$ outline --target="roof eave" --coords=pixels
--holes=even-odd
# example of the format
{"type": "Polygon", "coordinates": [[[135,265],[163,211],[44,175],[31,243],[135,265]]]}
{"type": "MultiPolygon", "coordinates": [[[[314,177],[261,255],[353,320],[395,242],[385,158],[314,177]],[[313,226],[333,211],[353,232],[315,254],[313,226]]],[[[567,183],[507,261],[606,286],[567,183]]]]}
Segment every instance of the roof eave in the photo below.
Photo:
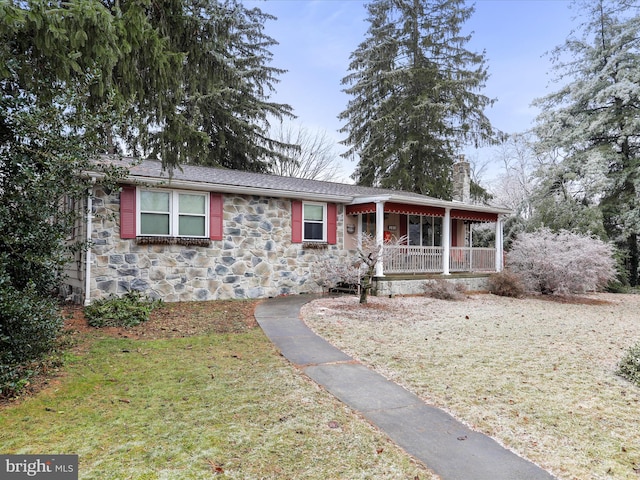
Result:
{"type": "Polygon", "coordinates": [[[252,195],[289,198],[314,201],[328,201],[338,203],[350,203],[353,198],[352,196],[336,195],[308,192],[303,192],[280,189],[272,189],[260,187],[242,186],[231,185],[206,182],[201,182],[171,179],[163,179],[143,176],[131,175],[126,179],[131,183],[167,187],[190,190],[209,191],[223,193],[245,195],[252,195]]]}
{"type": "Polygon", "coordinates": [[[394,202],[407,204],[464,210],[479,212],[502,214],[507,215],[513,212],[508,209],[482,205],[468,204],[460,202],[440,200],[431,198],[418,198],[399,194],[395,195],[390,195],[355,197],[351,203],[353,205],[368,203],[385,202],[394,202]]]}

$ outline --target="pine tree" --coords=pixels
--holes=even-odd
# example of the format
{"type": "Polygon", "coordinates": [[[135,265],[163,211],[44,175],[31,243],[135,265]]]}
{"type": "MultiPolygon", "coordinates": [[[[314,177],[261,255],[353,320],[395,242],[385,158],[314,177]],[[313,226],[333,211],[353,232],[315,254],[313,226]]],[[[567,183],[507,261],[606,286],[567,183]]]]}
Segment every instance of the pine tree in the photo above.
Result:
{"type": "Polygon", "coordinates": [[[277,42],[263,32],[264,22],[274,18],[256,9],[247,9],[237,0],[102,0],[76,0],[69,2],[47,2],[43,0],[29,0],[16,3],[0,2],[0,35],[2,54],[7,63],[0,64],[0,81],[11,91],[21,91],[43,106],[51,102],[53,86],[85,92],[73,98],[71,108],[92,113],[108,110],[118,113],[101,128],[105,152],[112,152],[122,145],[133,155],[160,158],[166,167],[173,168],[182,163],[196,163],[263,172],[280,143],[268,136],[269,118],[291,117],[291,107],[268,101],[282,70],[269,66],[271,55],[268,49],[277,42]],[[7,67],[14,66],[10,77],[7,67]]]}
{"type": "Polygon", "coordinates": [[[640,10],[636,2],[629,0],[599,0],[574,3],[585,16],[585,20],[575,34],[553,52],[554,67],[558,74],[558,81],[566,82],[559,90],[537,101],[543,110],[537,121],[536,132],[540,140],[538,146],[543,151],[557,150],[561,157],[558,165],[548,171],[555,175],[548,183],[551,187],[561,185],[572,196],[571,202],[600,209],[607,234],[626,254],[626,268],[630,284],[638,284],[638,236],[640,232],[639,190],[640,180],[640,36],[640,10]]]}
{"type": "MultiPolygon", "coordinates": [[[[268,97],[280,71],[267,66],[273,41],[262,33],[263,22],[270,17],[233,1],[199,0],[86,0],[58,1],[38,0],[0,1],[0,395],[23,382],[33,362],[50,350],[63,323],[51,294],[59,286],[69,254],[68,234],[84,212],[77,208],[91,184],[84,172],[100,170],[94,159],[122,143],[140,155],[159,156],[170,170],[187,161],[260,171],[267,166],[267,158],[280,143],[267,138],[268,116],[289,115],[290,107],[269,102],[268,97]]],[[[102,166],[112,181],[124,174],[102,166]]]]}
{"type": "Polygon", "coordinates": [[[341,82],[347,86],[344,91],[352,97],[345,111],[338,117],[347,122],[341,131],[348,137],[342,142],[350,147],[343,156],[360,159],[353,177],[359,184],[398,188],[444,198],[451,196],[451,167],[453,159],[465,142],[481,143],[492,138],[494,132],[483,111],[493,101],[479,93],[488,76],[483,55],[465,49],[470,37],[461,34],[462,25],[474,11],[461,0],[375,0],[367,6],[369,27],[366,38],[351,55],[350,72],[341,82]]]}
{"type": "MultiPolygon", "coordinates": [[[[128,110],[124,133],[131,139],[128,146],[135,147],[144,155],[157,156],[169,167],[189,163],[255,171],[266,171],[269,157],[278,156],[279,142],[269,136],[269,118],[280,119],[284,116],[291,116],[291,107],[269,101],[282,70],[269,66],[272,57],[269,48],[277,43],[263,32],[264,23],[275,18],[257,9],[247,9],[238,0],[164,0],[157,2],[116,2],[110,9],[114,16],[125,18],[133,9],[132,30],[136,31],[137,22],[146,22],[155,34],[139,43],[136,35],[129,42],[131,53],[119,60],[114,77],[121,80],[116,84],[124,99],[138,95],[139,101],[133,101],[128,110]],[[137,11],[140,3],[147,6],[143,16],[137,11]],[[137,63],[131,62],[129,56],[138,59],[137,63]],[[136,80],[138,72],[146,73],[136,80]]],[[[125,24],[122,31],[126,32],[131,29],[125,24]]]]}

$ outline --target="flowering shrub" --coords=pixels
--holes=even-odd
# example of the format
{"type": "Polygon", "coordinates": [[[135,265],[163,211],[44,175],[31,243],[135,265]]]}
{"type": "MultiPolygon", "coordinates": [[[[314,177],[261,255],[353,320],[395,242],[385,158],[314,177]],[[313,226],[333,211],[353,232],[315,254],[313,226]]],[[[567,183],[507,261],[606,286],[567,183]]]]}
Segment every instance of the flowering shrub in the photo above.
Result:
{"type": "Polygon", "coordinates": [[[594,237],[575,234],[567,231],[553,232],[546,227],[532,233],[521,233],[513,243],[511,250],[507,255],[507,263],[511,271],[519,275],[522,279],[525,289],[531,293],[567,295],[601,290],[615,277],[616,273],[613,246],[594,237]]]}

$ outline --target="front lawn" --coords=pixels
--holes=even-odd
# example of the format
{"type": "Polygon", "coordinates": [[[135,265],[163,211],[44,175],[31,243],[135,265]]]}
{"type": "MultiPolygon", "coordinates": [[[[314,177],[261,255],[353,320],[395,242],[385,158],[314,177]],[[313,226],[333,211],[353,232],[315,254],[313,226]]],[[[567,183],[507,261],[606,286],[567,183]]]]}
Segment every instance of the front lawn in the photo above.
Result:
{"type": "Polygon", "coordinates": [[[638,479],[640,475],[640,388],[616,375],[617,364],[629,348],[640,340],[640,295],[597,294],[570,304],[538,298],[515,299],[485,295],[472,295],[462,301],[448,301],[422,297],[371,298],[368,306],[359,305],[356,298],[320,299],[303,307],[303,318],[315,330],[343,350],[422,397],[428,403],[444,408],[473,428],[485,433],[563,479],[638,479]]]}
{"type": "Polygon", "coordinates": [[[204,302],[184,304],[169,304],[153,315],[150,322],[128,330],[112,328],[100,331],[82,326],[80,318],[74,321],[78,346],[67,354],[66,367],[39,392],[0,407],[0,453],[38,454],[55,453],[79,454],[80,479],[202,479],[207,478],[266,479],[346,479],[371,478],[392,479],[437,478],[392,444],[387,438],[293,368],[281,357],[249,316],[256,302],[204,302]]]}

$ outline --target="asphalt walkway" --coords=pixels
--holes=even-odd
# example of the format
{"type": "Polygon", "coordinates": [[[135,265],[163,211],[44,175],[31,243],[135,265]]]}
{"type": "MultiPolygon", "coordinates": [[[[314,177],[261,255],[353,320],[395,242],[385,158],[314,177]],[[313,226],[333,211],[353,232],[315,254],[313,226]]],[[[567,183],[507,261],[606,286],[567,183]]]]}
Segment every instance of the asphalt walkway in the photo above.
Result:
{"type": "Polygon", "coordinates": [[[301,307],[316,296],[280,296],[260,303],[255,312],[255,318],[265,333],[287,359],[300,368],[304,373],[383,431],[398,445],[411,455],[421,461],[444,480],[550,480],[555,478],[551,474],[503,447],[490,437],[472,430],[440,409],[425,404],[420,398],[356,361],[314,333],[300,320],[299,313],[301,307]]]}

